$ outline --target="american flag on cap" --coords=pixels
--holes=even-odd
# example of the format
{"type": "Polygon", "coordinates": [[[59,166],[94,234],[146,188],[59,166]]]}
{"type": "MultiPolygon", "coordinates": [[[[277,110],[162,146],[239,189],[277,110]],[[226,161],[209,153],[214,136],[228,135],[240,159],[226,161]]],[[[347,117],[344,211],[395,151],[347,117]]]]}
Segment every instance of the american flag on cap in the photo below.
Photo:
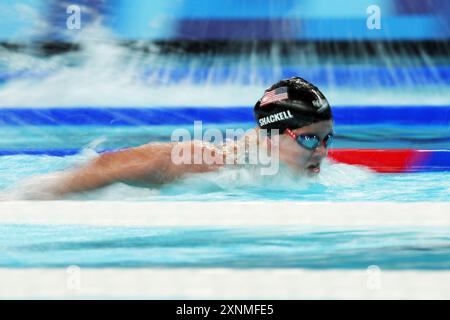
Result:
{"type": "Polygon", "coordinates": [[[288,88],[286,87],[280,87],[265,93],[261,100],[260,105],[261,106],[263,106],[274,102],[279,101],[286,99],[288,99],[288,88]]]}

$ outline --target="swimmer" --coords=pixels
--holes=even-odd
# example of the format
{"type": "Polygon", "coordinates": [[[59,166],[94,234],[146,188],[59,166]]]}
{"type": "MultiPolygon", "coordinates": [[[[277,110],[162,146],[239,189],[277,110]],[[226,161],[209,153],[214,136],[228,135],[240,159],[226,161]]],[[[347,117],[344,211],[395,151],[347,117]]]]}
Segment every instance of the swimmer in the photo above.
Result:
{"type": "MultiPolygon", "coordinates": [[[[254,105],[254,114],[258,126],[252,131],[257,132],[262,129],[278,129],[279,161],[285,164],[295,172],[315,175],[319,173],[322,160],[327,157],[327,151],[333,139],[333,124],[331,108],[327,100],[318,88],[300,77],[295,77],[280,81],[265,90],[263,97],[254,105]]],[[[39,192],[32,192],[29,198],[50,199],[57,199],[69,194],[93,190],[118,182],[137,185],[158,185],[173,181],[190,173],[197,174],[215,171],[228,164],[211,164],[201,163],[175,164],[171,157],[173,148],[181,144],[185,147],[205,151],[221,153],[225,150],[213,144],[199,141],[187,141],[185,142],[159,143],[152,143],[133,148],[112,152],[104,153],[81,167],[49,175],[44,179],[39,179],[39,192]]],[[[267,145],[271,143],[272,136],[268,135],[262,140],[258,139],[258,145],[267,145]]]]}

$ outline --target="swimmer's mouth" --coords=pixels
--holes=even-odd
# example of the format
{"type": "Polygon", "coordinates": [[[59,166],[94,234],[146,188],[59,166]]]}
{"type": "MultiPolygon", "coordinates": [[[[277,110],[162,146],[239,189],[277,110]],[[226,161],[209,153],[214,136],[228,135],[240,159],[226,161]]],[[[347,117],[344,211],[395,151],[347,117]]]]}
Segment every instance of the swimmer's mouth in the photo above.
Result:
{"type": "Polygon", "coordinates": [[[320,164],[312,164],[308,166],[307,169],[310,173],[316,174],[320,173],[320,164]]]}

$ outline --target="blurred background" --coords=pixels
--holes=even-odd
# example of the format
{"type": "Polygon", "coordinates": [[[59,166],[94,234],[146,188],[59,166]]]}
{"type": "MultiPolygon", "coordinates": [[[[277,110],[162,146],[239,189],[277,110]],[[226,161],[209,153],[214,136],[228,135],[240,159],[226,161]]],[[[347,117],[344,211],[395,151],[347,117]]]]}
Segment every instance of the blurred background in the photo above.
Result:
{"type": "MultiPolygon", "coordinates": [[[[67,125],[192,125],[193,119],[213,123],[240,123],[247,128],[254,125],[252,107],[268,86],[282,78],[300,76],[317,85],[325,94],[334,108],[338,138],[336,147],[389,147],[442,148],[450,146],[449,126],[450,122],[450,41],[450,2],[445,0],[270,0],[242,1],[175,0],[171,1],[79,0],[66,1],[46,0],[1,0],[0,8],[0,124],[67,125]]],[[[169,131],[160,126],[154,136],[144,133],[132,135],[129,128],[118,133],[123,139],[106,138],[106,146],[112,148],[138,144],[167,137],[169,131]]],[[[56,133],[42,127],[39,148],[58,145],[67,146],[66,139],[55,140],[56,133]]],[[[31,148],[34,133],[21,140],[18,131],[11,129],[8,144],[1,146],[4,150],[14,148],[10,140],[25,141],[18,149],[31,148]]],[[[102,135],[88,132],[93,127],[84,127],[73,148],[80,148],[102,135]]]]}
{"type": "Polygon", "coordinates": [[[445,0],[287,0],[283,1],[265,0],[249,1],[225,0],[213,2],[205,0],[143,1],[107,0],[75,0],[71,1],[33,0],[3,0],[0,5],[0,82],[40,79],[36,84],[13,83],[11,87],[0,90],[0,106],[46,105],[164,105],[253,105],[266,87],[282,78],[298,75],[312,82],[325,91],[333,105],[364,104],[379,104],[381,95],[385,103],[410,105],[425,104],[441,105],[449,102],[449,70],[450,2],[445,0]],[[174,85],[189,86],[173,95],[163,91],[152,92],[153,87],[174,85]],[[21,90],[26,85],[26,94],[21,90]]]}

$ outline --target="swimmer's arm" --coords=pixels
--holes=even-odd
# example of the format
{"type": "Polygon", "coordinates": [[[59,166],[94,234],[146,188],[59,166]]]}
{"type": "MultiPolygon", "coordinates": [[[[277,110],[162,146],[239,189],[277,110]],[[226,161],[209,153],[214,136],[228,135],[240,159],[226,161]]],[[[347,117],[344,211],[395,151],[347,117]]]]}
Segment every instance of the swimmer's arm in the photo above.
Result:
{"type": "Polygon", "coordinates": [[[67,194],[88,191],[104,187],[113,183],[117,182],[140,181],[144,180],[149,183],[158,183],[164,180],[163,172],[166,171],[165,164],[162,160],[166,154],[165,149],[168,147],[159,145],[146,145],[140,147],[105,153],[83,166],[79,168],[60,173],[58,180],[58,186],[54,189],[55,196],[59,197],[67,194]]]}
{"type": "MultiPolygon", "coordinates": [[[[149,144],[134,148],[114,152],[104,153],[84,166],[77,169],[59,173],[58,182],[52,192],[55,197],[59,198],[66,194],[92,190],[107,186],[115,182],[141,182],[151,184],[162,184],[173,180],[181,176],[186,173],[202,172],[213,171],[216,167],[202,164],[176,164],[172,161],[171,154],[174,144],[170,143],[164,144],[149,144]]],[[[192,153],[194,150],[194,144],[189,142],[192,153]]]]}

